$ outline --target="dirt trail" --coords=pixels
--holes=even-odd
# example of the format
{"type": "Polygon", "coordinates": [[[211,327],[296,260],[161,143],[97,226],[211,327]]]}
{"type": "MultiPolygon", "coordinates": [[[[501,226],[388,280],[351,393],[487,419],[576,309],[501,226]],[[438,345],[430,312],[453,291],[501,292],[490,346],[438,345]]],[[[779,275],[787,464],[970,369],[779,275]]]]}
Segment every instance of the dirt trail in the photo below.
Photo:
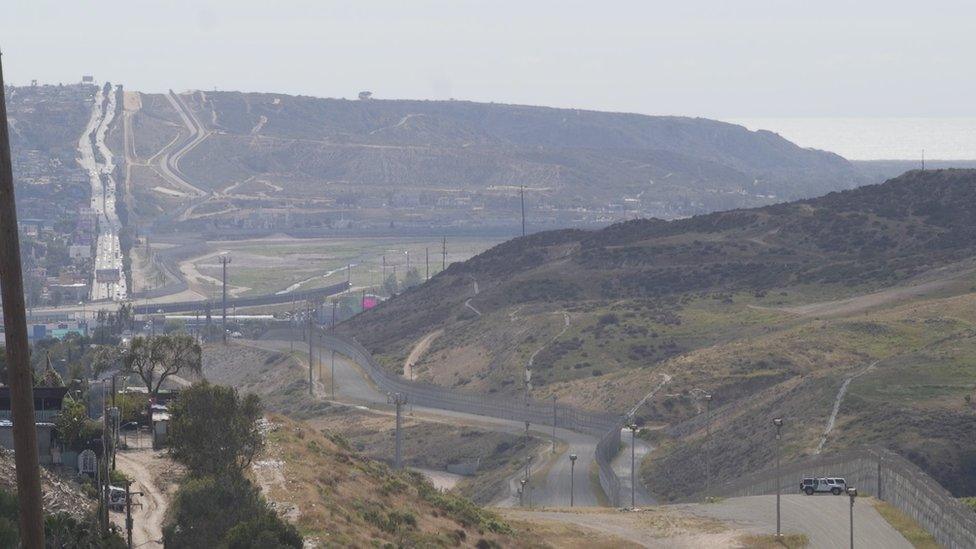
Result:
{"type": "Polygon", "coordinates": [[[434,340],[443,334],[444,329],[438,329],[426,335],[419,341],[415,345],[410,352],[404,363],[404,377],[411,380],[415,379],[413,371],[413,367],[422,356],[427,352],[434,340]]]}
{"type": "Polygon", "coordinates": [[[857,372],[845,378],[836,396],[831,414],[829,418],[815,453],[820,455],[825,445],[829,435],[835,424],[839,409],[845,396],[851,381],[864,375],[874,368],[878,364],[877,360],[857,372]]]}
{"type": "MultiPolygon", "coordinates": [[[[156,547],[162,548],[162,526],[170,500],[169,494],[159,484],[159,476],[172,465],[160,453],[147,448],[141,448],[133,450],[117,452],[117,468],[133,479],[131,490],[145,494],[133,497],[133,547],[156,547]]],[[[112,514],[114,520],[124,527],[124,513],[117,513],[112,514]]]]}
{"type": "Polygon", "coordinates": [[[976,271],[968,261],[934,270],[919,276],[910,285],[894,287],[875,292],[848,298],[781,308],[771,307],[749,306],[753,308],[781,311],[804,316],[828,316],[849,315],[896,301],[923,296],[941,290],[970,276],[976,271]]]}

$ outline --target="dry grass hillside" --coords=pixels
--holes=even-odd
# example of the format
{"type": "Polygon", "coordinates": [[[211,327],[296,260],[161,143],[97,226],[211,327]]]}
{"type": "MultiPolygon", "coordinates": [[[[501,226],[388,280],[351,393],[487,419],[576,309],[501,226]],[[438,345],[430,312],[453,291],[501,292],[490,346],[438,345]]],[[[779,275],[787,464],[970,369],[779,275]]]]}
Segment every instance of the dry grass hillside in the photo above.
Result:
{"type": "Polygon", "coordinates": [[[971,346],[976,214],[976,171],[910,172],[887,183],[788,204],[711,214],[673,222],[649,220],[624,223],[597,232],[565,231],[538,234],[506,242],[347,322],[341,329],[360,338],[391,370],[399,371],[409,353],[427,334],[443,330],[411,368],[417,377],[477,392],[521,393],[524,369],[532,369],[532,395],[623,414],[634,408],[643,422],[667,428],[646,476],[654,490],[667,498],[696,490],[702,482],[703,393],[714,394],[717,474],[723,480],[770,463],[769,418],[780,414],[791,420],[786,445],[791,457],[818,451],[842,384],[852,379],[823,447],[828,451],[866,442],[890,447],[916,462],[958,495],[976,493],[976,418],[970,405],[976,374],[971,346]]]}
{"type": "Polygon", "coordinates": [[[635,214],[674,217],[728,208],[760,205],[852,187],[866,181],[845,159],[827,152],[803,149],[775,134],[705,119],[651,116],[458,101],[342,100],[271,94],[197,91],[178,95],[207,135],[176,160],[180,171],[200,192],[199,197],[167,182],[149,160],[192,141],[191,132],[165,94],[140,94],[142,108],[132,113],[130,126],[136,154],[132,193],[144,201],[135,205],[141,218],[191,228],[255,226],[286,218],[293,227],[324,226],[340,219],[355,222],[441,223],[446,219],[481,225],[515,224],[519,186],[524,185],[541,224],[574,225],[606,218],[625,219],[635,214]]]}

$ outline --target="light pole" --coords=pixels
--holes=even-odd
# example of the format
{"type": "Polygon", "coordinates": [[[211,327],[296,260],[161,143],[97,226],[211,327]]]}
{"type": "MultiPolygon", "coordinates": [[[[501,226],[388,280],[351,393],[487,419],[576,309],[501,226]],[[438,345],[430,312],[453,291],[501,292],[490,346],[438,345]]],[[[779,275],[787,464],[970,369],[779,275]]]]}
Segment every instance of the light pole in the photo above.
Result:
{"type": "Polygon", "coordinates": [[[401,413],[402,407],[407,401],[406,395],[401,393],[388,393],[388,401],[395,405],[396,414],[395,433],[395,451],[394,468],[398,470],[402,468],[402,445],[401,432],[402,424],[401,413]]]}
{"type": "Polygon", "coordinates": [[[578,457],[576,454],[570,454],[569,458],[571,462],[571,483],[570,502],[570,506],[573,507],[574,505],[574,475],[575,463],[578,457]]]}
{"type": "Polygon", "coordinates": [[[556,452],[556,434],[557,412],[557,397],[555,394],[552,396],[553,406],[553,418],[552,441],[552,453],[555,454],[556,452]]]}
{"type": "Polygon", "coordinates": [[[781,512],[780,507],[781,485],[780,459],[781,449],[781,429],[783,425],[783,419],[778,417],[773,419],[773,423],[776,429],[776,433],[775,437],[776,441],[776,473],[775,477],[776,489],[776,537],[781,538],[781,512]]]}
{"type": "Polygon", "coordinates": [[[524,478],[519,480],[520,486],[519,493],[519,505],[524,507],[524,499],[526,488],[527,480],[524,478]]]}
{"type": "Polygon", "coordinates": [[[636,423],[632,423],[627,427],[631,430],[632,436],[632,442],[631,447],[632,451],[631,468],[631,504],[632,502],[631,508],[636,509],[636,486],[637,480],[635,474],[635,458],[636,436],[636,432],[638,431],[638,427],[636,423]]]}
{"type": "Polygon", "coordinates": [[[852,486],[847,488],[847,493],[850,499],[850,545],[851,549],[853,549],[854,545],[854,510],[853,512],[856,496],[857,498],[857,489],[852,486]]]}
{"type": "Polygon", "coordinates": [[[705,452],[705,462],[706,484],[705,498],[706,502],[710,496],[710,486],[711,482],[710,467],[710,404],[712,400],[712,396],[710,393],[706,393],[703,397],[706,403],[706,429],[705,452]]]}

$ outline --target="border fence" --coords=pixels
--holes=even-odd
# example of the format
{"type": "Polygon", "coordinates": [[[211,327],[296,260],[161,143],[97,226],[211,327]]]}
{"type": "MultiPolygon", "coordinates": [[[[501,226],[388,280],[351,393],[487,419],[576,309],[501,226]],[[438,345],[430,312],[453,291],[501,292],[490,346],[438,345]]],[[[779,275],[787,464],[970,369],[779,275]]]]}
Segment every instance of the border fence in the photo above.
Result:
{"type": "MultiPolygon", "coordinates": [[[[930,533],[941,546],[951,549],[966,549],[976,547],[976,513],[953,496],[937,482],[913,463],[893,452],[878,448],[864,448],[834,454],[814,456],[781,466],[778,472],[774,469],[743,476],[713,489],[710,495],[726,497],[775,494],[778,484],[782,493],[799,493],[801,479],[809,477],[842,477],[861,494],[873,496],[892,505],[913,519],[930,533]]],[[[697,501],[699,496],[686,501],[697,501]]]]}
{"type": "Polygon", "coordinates": [[[404,393],[414,405],[518,421],[527,421],[533,424],[552,426],[555,417],[555,426],[592,435],[598,438],[595,456],[598,467],[600,483],[612,507],[619,505],[620,481],[611,466],[612,460],[619,450],[624,417],[585,411],[551,402],[528,399],[517,399],[492,395],[477,395],[427,383],[408,380],[387,371],[375,361],[371,353],[353,338],[324,333],[321,340],[323,345],[349,358],[361,366],[373,382],[383,391],[404,393]]]}

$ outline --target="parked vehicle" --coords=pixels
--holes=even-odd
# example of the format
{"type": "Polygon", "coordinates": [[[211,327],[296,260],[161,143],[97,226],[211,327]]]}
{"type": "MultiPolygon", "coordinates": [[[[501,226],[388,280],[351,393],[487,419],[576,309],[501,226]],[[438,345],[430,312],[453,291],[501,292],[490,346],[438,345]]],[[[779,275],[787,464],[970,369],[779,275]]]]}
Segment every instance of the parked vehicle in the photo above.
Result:
{"type": "Polygon", "coordinates": [[[124,488],[113,486],[109,486],[109,500],[108,505],[110,509],[117,510],[124,510],[126,503],[126,492],[124,488]]]}
{"type": "Polygon", "coordinates": [[[817,478],[803,478],[800,484],[800,491],[807,495],[812,495],[816,493],[830,493],[834,495],[840,495],[845,493],[847,485],[845,478],[833,477],[821,477],[817,478]]]}

